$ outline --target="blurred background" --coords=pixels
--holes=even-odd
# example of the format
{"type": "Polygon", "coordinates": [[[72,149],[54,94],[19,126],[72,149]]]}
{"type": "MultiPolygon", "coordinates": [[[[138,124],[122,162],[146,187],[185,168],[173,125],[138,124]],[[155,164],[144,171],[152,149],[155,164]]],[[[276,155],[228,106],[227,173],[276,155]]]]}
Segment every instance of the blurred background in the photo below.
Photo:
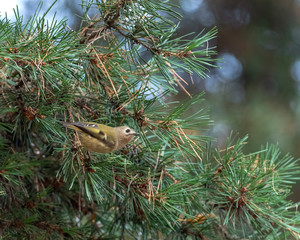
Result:
{"type": "MultiPolygon", "coordinates": [[[[218,36],[214,41],[210,42],[210,46],[217,46],[218,58],[224,59],[217,65],[221,68],[210,69],[209,78],[203,79],[193,75],[194,85],[186,88],[191,93],[206,91],[205,97],[209,106],[212,119],[216,122],[210,133],[217,138],[220,146],[224,145],[226,138],[232,131],[240,136],[249,135],[249,140],[244,151],[249,152],[259,151],[261,145],[268,143],[278,143],[283,154],[290,152],[296,159],[300,157],[300,41],[300,0],[263,0],[170,0],[179,6],[178,11],[183,15],[178,35],[182,35],[192,32],[198,33],[204,29],[208,30],[217,25],[218,30],[218,36]]],[[[67,18],[70,27],[76,29],[80,23],[81,8],[78,0],[59,0],[48,16],[52,16],[56,10],[58,19],[67,18]]],[[[1,17],[5,16],[6,11],[9,18],[14,19],[13,8],[18,4],[20,13],[26,18],[30,17],[40,0],[11,0],[1,4],[0,11],[1,17]]],[[[299,182],[298,187],[294,187],[293,201],[300,201],[299,182]]],[[[46,1],[43,6],[43,10],[47,9],[54,1],[46,1]]],[[[184,94],[178,95],[185,98],[184,94]]]]}

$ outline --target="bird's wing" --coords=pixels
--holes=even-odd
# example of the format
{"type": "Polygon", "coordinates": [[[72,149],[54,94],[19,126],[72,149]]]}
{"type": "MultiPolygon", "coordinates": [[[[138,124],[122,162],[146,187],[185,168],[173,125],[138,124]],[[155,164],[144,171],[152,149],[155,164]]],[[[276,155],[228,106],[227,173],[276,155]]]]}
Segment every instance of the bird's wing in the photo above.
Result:
{"type": "Polygon", "coordinates": [[[113,129],[110,129],[109,134],[110,132],[109,136],[107,133],[107,129],[112,128],[107,126],[91,122],[74,122],[72,123],[63,123],[64,126],[75,130],[81,130],[81,131],[86,133],[90,136],[95,138],[102,142],[108,146],[114,148],[117,144],[116,140],[117,138],[113,129]]]}

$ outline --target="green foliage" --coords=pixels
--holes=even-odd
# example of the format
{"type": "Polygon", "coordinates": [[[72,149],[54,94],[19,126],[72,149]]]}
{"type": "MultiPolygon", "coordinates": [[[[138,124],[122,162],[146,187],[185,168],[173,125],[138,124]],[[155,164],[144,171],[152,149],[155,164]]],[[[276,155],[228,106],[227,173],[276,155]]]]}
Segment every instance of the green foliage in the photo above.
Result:
{"type": "Polygon", "coordinates": [[[226,150],[213,149],[210,138],[204,134],[211,123],[201,94],[191,96],[185,88],[186,82],[181,76],[181,72],[192,73],[205,77],[207,69],[218,60],[211,58],[215,52],[207,44],[216,34],[215,28],[188,41],[183,37],[176,37],[177,22],[180,17],[166,1],[111,1],[83,2],[83,24],[78,32],[68,29],[65,21],[57,22],[54,18],[49,24],[44,13],[40,18],[38,12],[25,24],[16,10],[16,21],[2,20],[0,26],[0,67],[1,71],[0,118],[0,201],[2,209],[0,225],[2,238],[13,239],[31,238],[46,239],[69,238],[79,239],[132,238],[155,239],[175,238],[228,239],[252,238],[256,239],[297,237],[299,233],[299,217],[297,206],[286,200],[290,193],[290,187],[299,172],[292,157],[280,154],[277,146],[268,145],[259,152],[248,154],[242,153],[246,138],[234,141],[230,136],[226,150]],[[76,134],[63,128],[60,121],[93,121],[112,126],[128,125],[140,133],[136,141],[115,152],[106,154],[88,153],[84,151],[76,134]],[[170,100],[180,89],[189,97],[178,103],[170,100]],[[90,10],[97,10],[99,14],[92,18],[87,17],[90,10]]]}

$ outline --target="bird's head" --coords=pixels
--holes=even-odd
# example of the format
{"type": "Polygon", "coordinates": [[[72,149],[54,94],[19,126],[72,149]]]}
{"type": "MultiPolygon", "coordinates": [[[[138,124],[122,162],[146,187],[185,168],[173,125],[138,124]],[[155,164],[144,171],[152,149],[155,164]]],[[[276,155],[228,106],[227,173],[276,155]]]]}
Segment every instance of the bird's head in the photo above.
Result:
{"type": "Polygon", "coordinates": [[[140,135],[137,133],[132,129],[126,126],[122,126],[120,127],[116,127],[115,130],[117,135],[118,143],[118,148],[121,148],[130,142],[134,137],[140,135]]]}

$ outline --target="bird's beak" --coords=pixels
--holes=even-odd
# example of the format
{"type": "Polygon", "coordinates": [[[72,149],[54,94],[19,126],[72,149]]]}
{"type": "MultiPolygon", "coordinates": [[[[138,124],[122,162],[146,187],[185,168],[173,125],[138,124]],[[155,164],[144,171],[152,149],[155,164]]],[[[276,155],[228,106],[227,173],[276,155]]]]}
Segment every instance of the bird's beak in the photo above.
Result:
{"type": "Polygon", "coordinates": [[[131,133],[131,135],[135,136],[139,136],[141,134],[134,132],[136,133],[131,133]]]}

